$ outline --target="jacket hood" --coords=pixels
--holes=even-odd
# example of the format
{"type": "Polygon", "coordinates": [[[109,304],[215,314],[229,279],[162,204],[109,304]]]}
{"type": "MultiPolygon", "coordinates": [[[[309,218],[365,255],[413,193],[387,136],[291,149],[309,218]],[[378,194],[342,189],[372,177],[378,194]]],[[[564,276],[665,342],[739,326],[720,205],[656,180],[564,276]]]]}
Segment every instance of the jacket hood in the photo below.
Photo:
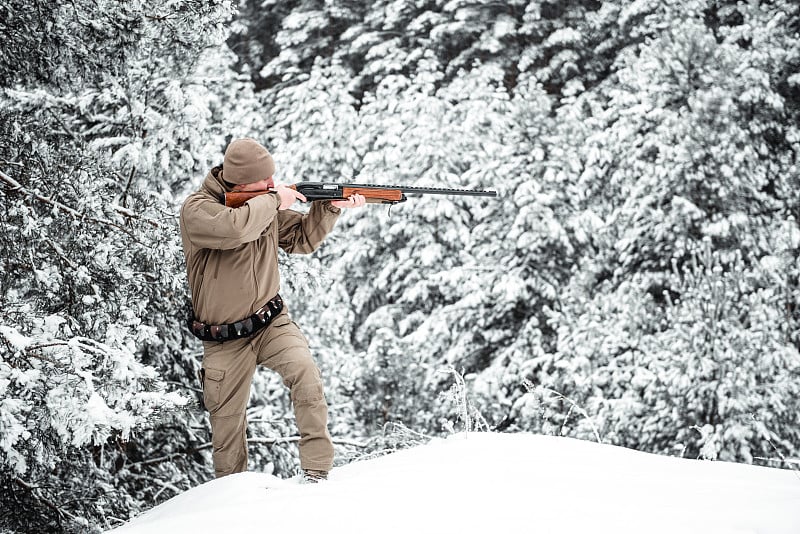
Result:
{"type": "Polygon", "coordinates": [[[205,178],[201,187],[201,190],[216,198],[221,202],[223,201],[225,193],[232,191],[232,188],[227,186],[223,179],[223,170],[218,167],[213,168],[205,178]]]}

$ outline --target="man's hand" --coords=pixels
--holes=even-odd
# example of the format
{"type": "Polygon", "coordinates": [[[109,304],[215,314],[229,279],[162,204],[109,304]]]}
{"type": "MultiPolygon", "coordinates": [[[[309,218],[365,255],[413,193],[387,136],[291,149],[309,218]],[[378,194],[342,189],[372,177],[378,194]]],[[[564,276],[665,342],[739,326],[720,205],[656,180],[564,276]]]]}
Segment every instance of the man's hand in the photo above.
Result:
{"type": "Polygon", "coordinates": [[[331,201],[331,205],[338,208],[349,208],[362,207],[365,205],[366,201],[365,197],[360,194],[354,194],[346,200],[337,200],[331,201]]]}
{"type": "Polygon", "coordinates": [[[281,202],[278,210],[285,210],[292,206],[296,200],[307,202],[306,196],[283,184],[276,184],[274,188],[278,195],[281,202]]]}

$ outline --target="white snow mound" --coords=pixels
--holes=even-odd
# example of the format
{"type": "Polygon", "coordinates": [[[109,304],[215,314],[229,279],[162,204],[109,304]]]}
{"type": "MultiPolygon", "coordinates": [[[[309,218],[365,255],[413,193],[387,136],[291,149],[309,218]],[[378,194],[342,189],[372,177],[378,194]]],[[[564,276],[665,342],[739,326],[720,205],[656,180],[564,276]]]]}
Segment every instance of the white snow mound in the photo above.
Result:
{"type": "Polygon", "coordinates": [[[583,534],[800,534],[800,474],[794,471],[730,463],[693,460],[656,455],[574,439],[527,434],[470,433],[457,435],[378,458],[357,462],[333,470],[327,483],[304,485],[257,472],[243,473],[208,482],[168,501],[113,531],[120,534],[283,533],[302,534],[407,533],[494,533],[499,532],[583,534]]]}

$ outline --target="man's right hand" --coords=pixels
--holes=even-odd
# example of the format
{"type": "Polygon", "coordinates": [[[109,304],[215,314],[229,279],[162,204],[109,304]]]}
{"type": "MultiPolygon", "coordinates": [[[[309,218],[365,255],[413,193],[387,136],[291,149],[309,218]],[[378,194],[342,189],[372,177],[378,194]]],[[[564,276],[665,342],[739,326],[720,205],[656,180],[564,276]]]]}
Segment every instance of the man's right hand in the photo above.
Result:
{"type": "Polygon", "coordinates": [[[307,200],[305,196],[297,191],[283,184],[276,184],[274,188],[280,198],[280,202],[279,210],[285,210],[292,206],[296,200],[306,202],[307,200]]]}

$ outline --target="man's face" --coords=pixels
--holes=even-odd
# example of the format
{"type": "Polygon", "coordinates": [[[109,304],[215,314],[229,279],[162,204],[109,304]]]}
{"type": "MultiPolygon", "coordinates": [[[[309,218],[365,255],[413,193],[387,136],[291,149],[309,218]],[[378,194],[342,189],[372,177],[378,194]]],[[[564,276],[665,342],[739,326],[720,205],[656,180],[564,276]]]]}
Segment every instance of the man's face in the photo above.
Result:
{"type": "Polygon", "coordinates": [[[234,187],[233,191],[245,192],[250,191],[262,191],[269,190],[274,188],[274,181],[272,177],[270,177],[260,181],[247,184],[239,184],[234,187]]]}

